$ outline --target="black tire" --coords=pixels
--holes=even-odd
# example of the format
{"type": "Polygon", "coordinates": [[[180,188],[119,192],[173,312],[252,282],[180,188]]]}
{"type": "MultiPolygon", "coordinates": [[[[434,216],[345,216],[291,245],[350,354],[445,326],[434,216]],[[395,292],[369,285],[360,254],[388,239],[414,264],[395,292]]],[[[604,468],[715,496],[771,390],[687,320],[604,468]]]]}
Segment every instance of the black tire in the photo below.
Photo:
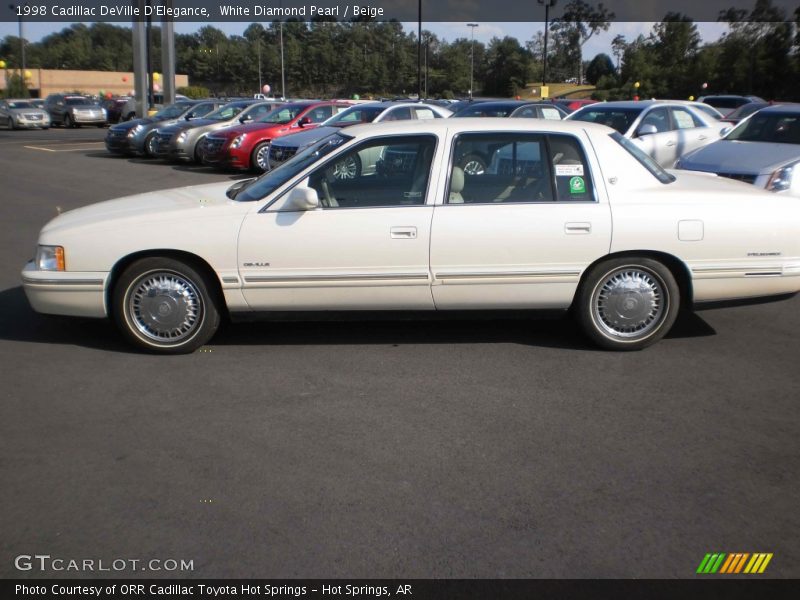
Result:
{"type": "Polygon", "coordinates": [[[263,141],[256,145],[251,152],[251,169],[256,172],[261,173],[266,172],[268,168],[270,141],[263,141]],[[263,165],[259,163],[259,154],[264,152],[265,150],[267,154],[262,157],[263,165]]]}
{"type": "Polygon", "coordinates": [[[587,274],[576,296],[575,313],[580,324],[587,336],[596,344],[605,349],[623,351],[640,350],[657,342],[667,334],[674,323],[680,308],[680,289],[671,271],[663,264],[653,259],[641,257],[622,257],[604,261],[593,267],[587,274]]]}
{"type": "Polygon", "coordinates": [[[154,156],[155,148],[156,132],[154,131],[146,136],[144,143],[144,155],[151,158],[154,156]]]}
{"type": "Polygon", "coordinates": [[[7,126],[9,130],[13,130],[16,129],[13,119],[10,117],[8,117],[7,120],[7,126]]]}
{"type": "Polygon", "coordinates": [[[486,160],[480,154],[470,154],[465,156],[459,161],[458,166],[468,175],[480,175],[484,174],[487,166],[486,160]]]}
{"type": "Polygon", "coordinates": [[[112,291],[112,312],[114,320],[126,338],[141,349],[154,353],[165,354],[182,354],[191,353],[205,344],[212,338],[220,324],[220,301],[207,277],[193,266],[181,261],[169,258],[153,257],[138,260],[125,269],[112,291]]]}
{"type": "Polygon", "coordinates": [[[69,114],[66,114],[63,119],[63,126],[66,128],[70,128],[74,127],[74,125],[72,121],[72,119],[69,114]]]}

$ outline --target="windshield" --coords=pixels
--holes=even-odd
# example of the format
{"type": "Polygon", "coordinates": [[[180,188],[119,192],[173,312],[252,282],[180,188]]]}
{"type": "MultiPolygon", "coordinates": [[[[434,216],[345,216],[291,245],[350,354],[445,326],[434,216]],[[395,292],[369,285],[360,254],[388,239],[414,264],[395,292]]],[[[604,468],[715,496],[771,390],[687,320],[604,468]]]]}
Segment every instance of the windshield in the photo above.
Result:
{"type": "Polygon", "coordinates": [[[206,119],[223,121],[232,119],[242,112],[245,109],[250,105],[248,104],[235,104],[231,103],[224,106],[209,114],[205,117],[206,119]]]}
{"type": "Polygon", "coordinates": [[[23,101],[16,101],[14,102],[9,102],[8,104],[9,108],[14,109],[23,109],[36,108],[31,102],[23,101]]]}
{"type": "Polygon", "coordinates": [[[800,144],[800,113],[770,113],[758,112],[738,126],[723,139],[731,141],[750,141],[793,144],[800,144]]]}
{"type": "Polygon", "coordinates": [[[354,106],[338,114],[324,122],[321,126],[344,127],[360,123],[369,123],[373,121],[388,108],[381,106],[354,106]]]}
{"type": "Polygon", "coordinates": [[[623,134],[627,132],[631,126],[641,113],[643,109],[633,108],[585,108],[574,113],[571,119],[580,121],[596,123],[608,126],[623,134]]]}
{"type": "Polygon", "coordinates": [[[508,117],[520,105],[516,104],[500,104],[480,103],[466,107],[453,116],[460,117],[508,117]]]}
{"type": "Polygon", "coordinates": [[[353,138],[340,133],[334,133],[320,140],[297,154],[274,170],[269,171],[240,190],[235,197],[235,201],[244,202],[255,201],[263,199],[312,164],[323,158],[342,145],[353,138]]]}
{"type": "Polygon", "coordinates": [[[70,106],[93,105],[97,104],[87,98],[81,97],[70,97],[65,99],[66,104],[70,106]]]}
{"type": "Polygon", "coordinates": [[[176,118],[182,115],[191,105],[184,103],[177,103],[169,106],[163,109],[156,113],[155,117],[160,118],[168,119],[172,118],[176,118]]]}
{"type": "Polygon", "coordinates": [[[281,124],[287,124],[293,120],[310,105],[287,105],[281,106],[273,110],[257,121],[262,123],[281,124]]]}
{"type": "Polygon", "coordinates": [[[634,143],[619,133],[612,133],[611,138],[622,146],[626,150],[655,177],[663,184],[668,184],[675,181],[675,177],[666,171],[652,158],[642,150],[634,143]]]}

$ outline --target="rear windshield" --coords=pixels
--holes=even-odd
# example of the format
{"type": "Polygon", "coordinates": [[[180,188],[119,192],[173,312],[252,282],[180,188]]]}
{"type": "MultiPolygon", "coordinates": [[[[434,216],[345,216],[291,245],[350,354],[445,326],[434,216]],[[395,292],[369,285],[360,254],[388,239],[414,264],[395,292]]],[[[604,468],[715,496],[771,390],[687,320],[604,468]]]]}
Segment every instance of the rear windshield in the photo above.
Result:
{"type": "Polygon", "coordinates": [[[585,108],[573,113],[571,119],[575,120],[602,124],[612,128],[622,134],[628,131],[643,109],[631,108],[585,108]]]}
{"type": "Polygon", "coordinates": [[[509,116],[514,110],[520,106],[519,104],[506,104],[480,103],[466,107],[453,116],[460,117],[499,117],[504,118],[509,116]]]}
{"type": "Polygon", "coordinates": [[[800,113],[767,113],[759,112],[743,122],[724,138],[731,141],[752,141],[791,144],[800,144],[800,113]]]}
{"type": "Polygon", "coordinates": [[[612,133],[611,138],[622,146],[626,150],[660,182],[663,184],[668,184],[675,181],[675,177],[666,171],[652,158],[631,141],[618,133],[612,133]]]}

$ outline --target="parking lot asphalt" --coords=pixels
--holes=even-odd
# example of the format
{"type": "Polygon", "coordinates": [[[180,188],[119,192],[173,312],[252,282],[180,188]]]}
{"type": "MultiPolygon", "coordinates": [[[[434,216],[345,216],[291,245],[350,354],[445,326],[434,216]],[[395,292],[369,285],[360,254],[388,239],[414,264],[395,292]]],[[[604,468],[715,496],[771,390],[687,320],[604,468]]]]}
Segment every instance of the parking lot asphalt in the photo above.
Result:
{"type": "Polygon", "coordinates": [[[766,577],[800,577],[800,440],[799,414],[800,299],[683,315],[670,337],[639,353],[609,353],[592,348],[569,321],[562,319],[229,324],[207,347],[190,356],[160,357],[132,352],[108,321],[44,317],[31,311],[20,286],[19,271],[34,252],[38,231],[57,212],[132,193],[237,178],[234,174],[146,160],[110,157],[102,146],[103,129],[0,132],[0,380],[0,577],[79,576],[71,572],[18,571],[13,564],[17,555],[44,554],[66,559],[192,559],[193,572],[94,572],[94,576],[495,578],[563,577],[690,578],[707,552],[774,552],[766,577]]]}

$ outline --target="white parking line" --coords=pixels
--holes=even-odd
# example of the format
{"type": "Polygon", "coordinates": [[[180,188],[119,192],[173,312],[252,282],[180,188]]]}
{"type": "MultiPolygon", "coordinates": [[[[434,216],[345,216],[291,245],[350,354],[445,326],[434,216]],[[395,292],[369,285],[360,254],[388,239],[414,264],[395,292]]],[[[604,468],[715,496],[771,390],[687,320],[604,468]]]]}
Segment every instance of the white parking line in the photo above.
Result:
{"type": "Polygon", "coordinates": [[[99,145],[104,145],[104,142],[86,142],[83,143],[60,144],[59,147],[68,146],[81,146],[77,148],[57,149],[40,146],[31,146],[27,145],[22,147],[29,149],[50,152],[68,152],[85,150],[89,150],[99,145]]]}

